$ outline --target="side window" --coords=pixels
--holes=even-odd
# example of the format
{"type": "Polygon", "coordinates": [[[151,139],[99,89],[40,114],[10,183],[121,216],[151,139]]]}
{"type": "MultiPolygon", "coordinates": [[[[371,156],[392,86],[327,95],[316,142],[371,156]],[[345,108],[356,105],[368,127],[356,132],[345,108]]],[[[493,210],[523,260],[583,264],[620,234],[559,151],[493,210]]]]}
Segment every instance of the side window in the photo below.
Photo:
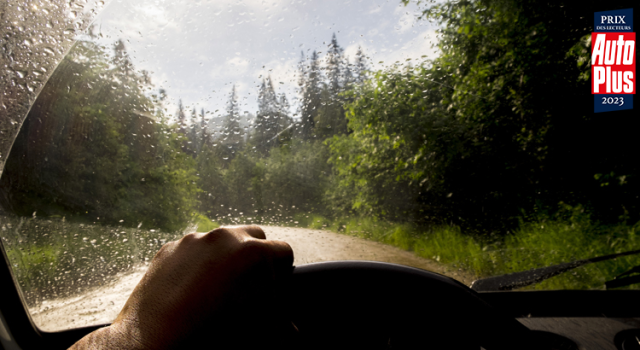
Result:
{"type": "Polygon", "coordinates": [[[144,267],[163,243],[180,237],[185,230],[195,230],[195,197],[198,191],[195,161],[185,132],[168,124],[161,110],[164,97],[157,91],[149,93],[151,87],[147,73],[135,71],[122,43],[118,42],[108,50],[88,40],[79,40],[59,65],[35,102],[15,142],[0,182],[4,211],[2,223],[3,242],[18,281],[37,324],[66,328],[99,322],[110,322],[115,315],[98,311],[117,304],[116,313],[141,275],[135,272],[144,267]],[[115,300],[96,302],[76,299],[92,299],[91,292],[115,279],[123,279],[122,273],[133,276],[115,300]],[[75,310],[85,308],[79,315],[71,312],[68,303],[75,304],[75,310]],[[67,312],[47,312],[65,306],[67,312]],[[47,317],[67,318],[53,321],[47,317]]]}

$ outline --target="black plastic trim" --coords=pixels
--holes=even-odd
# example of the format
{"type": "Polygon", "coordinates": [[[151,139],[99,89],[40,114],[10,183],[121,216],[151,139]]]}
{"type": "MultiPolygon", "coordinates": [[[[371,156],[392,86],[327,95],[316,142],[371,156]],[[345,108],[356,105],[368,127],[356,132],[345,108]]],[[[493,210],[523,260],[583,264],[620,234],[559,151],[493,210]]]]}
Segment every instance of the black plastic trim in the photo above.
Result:
{"type": "Polygon", "coordinates": [[[2,291],[0,298],[0,309],[7,324],[8,331],[21,349],[25,350],[34,349],[66,349],[72,345],[85,335],[95,330],[104,326],[103,325],[80,328],[71,330],[58,332],[47,332],[39,330],[35,325],[28,311],[23,297],[17,286],[15,279],[11,270],[8,258],[1,241],[0,248],[2,252],[3,263],[0,263],[0,284],[2,291]]]}
{"type": "MultiPolygon", "coordinates": [[[[477,293],[482,299],[504,313],[513,317],[640,317],[640,291],[624,290],[610,291],[513,291],[477,293]]],[[[38,329],[33,322],[25,306],[24,300],[16,285],[5,251],[0,241],[0,247],[4,264],[0,263],[0,285],[2,289],[0,300],[0,308],[12,336],[23,350],[36,349],[66,349],[85,335],[106,325],[99,325],[58,332],[45,332],[38,329]]],[[[386,265],[389,272],[407,272],[421,275],[427,273],[433,278],[452,286],[457,283],[446,277],[422,270],[389,264],[365,262],[340,262],[303,265],[296,268],[296,273],[301,275],[329,267],[324,264],[333,264],[334,269],[366,268],[380,264],[386,265]]]]}
{"type": "Polygon", "coordinates": [[[554,291],[510,291],[484,292],[478,293],[486,302],[513,317],[610,317],[615,318],[640,317],[640,291],[636,290],[556,290],[554,291]]]}

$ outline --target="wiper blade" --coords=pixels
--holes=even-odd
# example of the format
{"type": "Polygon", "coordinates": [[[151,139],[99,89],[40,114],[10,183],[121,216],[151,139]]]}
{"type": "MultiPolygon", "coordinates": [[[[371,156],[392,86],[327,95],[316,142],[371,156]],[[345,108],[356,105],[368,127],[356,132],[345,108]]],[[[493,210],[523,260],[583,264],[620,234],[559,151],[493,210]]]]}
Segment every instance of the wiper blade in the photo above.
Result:
{"type": "Polygon", "coordinates": [[[586,259],[540,268],[514,273],[491,277],[477,280],[472,283],[471,288],[476,291],[491,291],[510,290],[534,284],[555,276],[578,267],[588,264],[609,260],[628,255],[640,254],[640,250],[636,250],[625,252],[586,259]]]}
{"type": "Polygon", "coordinates": [[[640,265],[636,266],[630,270],[617,276],[612,280],[604,282],[607,289],[617,288],[627,286],[634,284],[640,283],[640,265]],[[638,272],[638,275],[633,276],[629,277],[624,276],[629,276],[638,272]]]}

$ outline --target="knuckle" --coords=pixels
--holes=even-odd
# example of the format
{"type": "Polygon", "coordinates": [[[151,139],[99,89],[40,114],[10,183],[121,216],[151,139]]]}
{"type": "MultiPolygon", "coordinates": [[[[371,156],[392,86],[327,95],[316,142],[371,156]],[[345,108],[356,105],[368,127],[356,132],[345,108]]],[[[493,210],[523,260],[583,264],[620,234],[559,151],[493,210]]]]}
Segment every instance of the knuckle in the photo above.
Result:
{"type": "Polygon", "coordinates": [[[154,258],[161,258],[168,254],[172,249],[176,243],[177,242],[170,242],[163,244],[161,247],[156,254],[154,258]]]}
{"type": "Polygon", "coordinates": [[[202,236],[205,241],[212,242],[221,241],[219,240],[223,239],[227,238],[231,236],[231,232],[228,229],[224,228],[217,228],[207,233],[202,236]]]}
{"type": "Polygon", "coordinates": [[[241,254],[249,258],[259,260],[265,257],[267,252],[267,247],[264,243],[259,240],[254,239],[250,239],[242,242],[239,250],[241,254]]]}
{"type": "Polygon", "coordinates": [[[185,243],[190,242],[196,239],[196,235],[194,233],[190,233],[185,235],[179,240],[179,243],[185,243]]]}
{"type": "Polygon", "coordinates": [[[166,242],[168,243],[163,244],[159,251],[160,252],[165,252],[170,249],[177,243],[173,241],[170,242],[166,242]]]}

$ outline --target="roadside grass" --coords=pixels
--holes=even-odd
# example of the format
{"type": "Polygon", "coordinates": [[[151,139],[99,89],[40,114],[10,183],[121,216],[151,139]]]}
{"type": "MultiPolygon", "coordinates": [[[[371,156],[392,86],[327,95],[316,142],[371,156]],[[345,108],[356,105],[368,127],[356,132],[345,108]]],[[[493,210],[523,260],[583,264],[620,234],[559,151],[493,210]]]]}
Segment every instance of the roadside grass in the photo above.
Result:
{"type": "Polygon", "coordinates": [[[201,214],[195,214],[194,217],[194,221],[195,227],[194,231],[199,232],[209,232],[215,229],[220,227],[220,224],[216,222],[201,214]]]}
{"type": "MultiPolygon", "coordinates": [[[[189,232],[208,232],[223,224],[232,225],[253,223],[328,230],[396,246],[453,268],[470,272],[479,278],[515,272],[625,251],[640,249],[640,223],[633,225],[622,224],[605,226],[591,220],[588,215],[581,212],[554,218],[540,217],[521,222],[518,229],[503,237],[477,237],[466,234],[457,226],[419,227],[405,223],[392,223],[372,218],[350,218],[332,219],[316,214],[293,214],[286,216],[232,218],[214,221],[202,215],[195,214],[190,225],[184,231],[168,232],[141,228],[106,226],[75,222],[66,222],[64,218],[38,218],[0,217],[3,234],[2,242],[17,279],[31,308],[46,299],[77,294],[89,288],[108,282],[110,276],[140,264],[146,264],[164,243],[177,239],[189,232]]],[[[524,289],[604,289],[604,282],[640,264],[640,256],[636,255],[588,265],[578,268],[524,289]]],[[[628,289],[640,289],[640,285],[632,285],[628,289]]]]}
{"type": "MultiPolygon", "coordinates": [[[[107,226],[70,221],[57,217],[41,218],[1,216],[2,242],[13,272],[25,296],[28,306],[32,307],[47,299],[75,295],[81,293],[85,290],[109,282],[109,277],[137,265],[148,263],[164,243],[180,238],[186,232],[195,232],[196,219],[185,231],[163,232],[159,230],[117,226],[107,226]]],[[[210,221],[206,225],[216,225],[210,221]]]]}
{"type": "Polygon", "coordinates": [[[119,226],[108,226],[68,220],[60,216],[41,218],[0,216],[0,227],[3,231],[2,243],[14,273],[30,308],[46,299],[78,294],[89,288],[106,283],[110,276],[138,265],[148,263],[164,243],[178,239],[188,232],[209,232],[221,225],[203,215],[194,213],[191,222],[184,230],[173,232],[165,232],[158,230],[119,226]]]}
{"type": "MultiPolygon", "coordinates": [[[[528,270],[582,259],[640,249],[640,223],[633,225],[622,224],[605,226],[592,221],[587,214],[581,213],[574,214],[560,218],[541,217],[527,222],[521,222],[519,228],[505,237],[476,237],[464,234],[460,228],[455,226],[439,226],[426,229],[409,224],[396,224],[370,218],[353,218],[330,220],[319,215],[309,214],[293,216],[296,224],[292,226],[331,230],[340,233],[380,242],[414,252],[418,256],[436,261],[454,268],[468,271],[480,278],[528,270]]],[[[640,254],[583,266],[523,289],[604,289],[604,282],[640,264],[640,254]]],[[[631,285],[627,289],[640,289],[640,285],[631,285]]]]}

